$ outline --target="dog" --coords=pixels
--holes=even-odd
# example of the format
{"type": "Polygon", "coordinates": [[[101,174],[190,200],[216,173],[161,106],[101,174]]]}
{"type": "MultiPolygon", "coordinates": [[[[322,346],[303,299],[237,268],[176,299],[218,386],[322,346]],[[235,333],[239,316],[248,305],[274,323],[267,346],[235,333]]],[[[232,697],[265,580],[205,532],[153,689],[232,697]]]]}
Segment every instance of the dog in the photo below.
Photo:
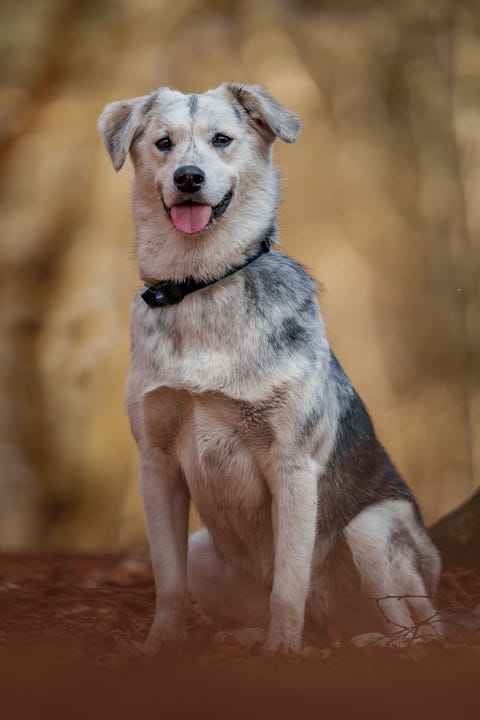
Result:
{"type": "Polygon", "coordinates": [[[156,588],[156,609],[146,646],[155,649],[184,638],[189,592],[209,617],[227,626],[265,628],[265,651],[300,652],[305,629],[320,630],[331,623],[343,601],[342,579],[351,578],[351,607],[365,607],[385,634],[430,631],[435,611],[432,601],[440,574],[440,555],[427,536],[416,501],[376,437],[369,415],[329,346],[316,297],[317,284],[299,263],[269,245],[279,242],[276,218],[280,187],[271,157],[274,140],[295,143],[300,133],[301,119],[260,86],[227,83],[205,93],[188,95],[163,87],[148,95],[106,105],[98,120],[99,131],[117,172],[130,154],[134,168],[132,202],[139,269],[146,287],[133,298],[130,319],[132,350],[126,397],[129,419],[139,452],[139,476],[156,588]],[[190,499],[199,512],[205,527],[187,538],[190,499]]]}

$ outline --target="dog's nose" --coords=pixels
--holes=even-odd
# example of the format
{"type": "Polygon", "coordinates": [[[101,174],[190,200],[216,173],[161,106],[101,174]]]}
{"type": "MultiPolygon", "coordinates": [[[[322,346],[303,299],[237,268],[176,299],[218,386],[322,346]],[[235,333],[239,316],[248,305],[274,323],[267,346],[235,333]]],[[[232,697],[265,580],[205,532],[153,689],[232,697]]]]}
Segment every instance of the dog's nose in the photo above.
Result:
{"type": "Polygon", "coordinates": [[[177,188],[183,192],[188,193],[194,193],[200,189],[205,179],[205,175],[201,169],[195,166],[185,165],[177,169],[174,174],[174,182],[177,188]]]}

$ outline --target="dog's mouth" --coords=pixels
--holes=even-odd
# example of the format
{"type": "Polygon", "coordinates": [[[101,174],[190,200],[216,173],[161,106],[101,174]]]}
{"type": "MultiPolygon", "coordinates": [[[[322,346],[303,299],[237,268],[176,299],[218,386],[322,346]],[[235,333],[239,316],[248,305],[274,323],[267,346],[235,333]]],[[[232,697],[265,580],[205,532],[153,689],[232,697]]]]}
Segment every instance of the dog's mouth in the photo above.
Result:
{"type": "Polygon", "coordinates": [[[232,191],[229,191],[224,197],[220,203],[214,206],[208,204],[198,203],[191,200],[174,205],[169,208],[163,203],[166,211],[175,227],[180,231],[186,234],[192,234],[200,232],[212,224],[212,222],[223,215],[231,201],[232,197],[232,191]]]}

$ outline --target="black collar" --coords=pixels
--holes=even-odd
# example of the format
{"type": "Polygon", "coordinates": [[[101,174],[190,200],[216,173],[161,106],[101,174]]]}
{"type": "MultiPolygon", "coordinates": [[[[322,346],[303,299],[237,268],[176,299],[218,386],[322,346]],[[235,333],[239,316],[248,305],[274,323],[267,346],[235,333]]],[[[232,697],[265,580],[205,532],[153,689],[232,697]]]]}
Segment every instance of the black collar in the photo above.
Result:
{"type": "Polygon", "coordinates": [[[142,298],[149,307],[153,308],[180,303],[186,295],[211,285],[237,272],[256,260],[262,255],[269,252],[271,243],[270,237],[271,231],[269,231],[266,236],[261,242],[261,247],[241,265],[233,268],[221,276],[209,281],[198,281],[192,278],[188,278],[180,282],[161,282],[152,285],[146,284],[145,289],[141,294],[142,298]]]}

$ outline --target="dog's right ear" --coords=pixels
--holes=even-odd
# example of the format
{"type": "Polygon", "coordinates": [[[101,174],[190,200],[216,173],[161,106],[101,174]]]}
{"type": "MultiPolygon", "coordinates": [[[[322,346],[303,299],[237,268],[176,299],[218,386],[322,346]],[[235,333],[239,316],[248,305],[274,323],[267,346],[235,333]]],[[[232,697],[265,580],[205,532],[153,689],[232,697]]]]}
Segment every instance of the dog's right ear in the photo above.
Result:
{"type": "Polygon", "coordinates": [[[114,102],[107,105],[98,118],[97,125],[104,145],[111,158],[115,170],[119,171],[122,167],[133,142],[141,133],[148,118],[148,114],[154,105],[157,98],[158,93],[154,92],[148,95],[124,101],[114,102]]]}

